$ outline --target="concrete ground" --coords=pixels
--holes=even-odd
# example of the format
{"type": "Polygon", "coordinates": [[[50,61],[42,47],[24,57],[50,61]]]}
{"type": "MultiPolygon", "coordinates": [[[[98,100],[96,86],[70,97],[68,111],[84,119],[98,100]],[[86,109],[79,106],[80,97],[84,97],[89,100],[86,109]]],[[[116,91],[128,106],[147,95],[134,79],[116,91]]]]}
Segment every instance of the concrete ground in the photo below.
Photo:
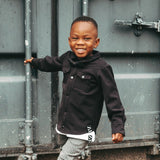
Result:
{"type": "MultiPolygon", "coordinates": [[[[160,155],[154,156],[148,155],[148,150],[149,149],[141,147],[143,148],[132,148],[120,149],[104,150],[92,151],[91,158],[91,160],[160,160],[160,155]]],[[[58,155],[56,154],[50,154],[46,155],[38,155],[38,160],[56,160],[58,155]]],[[[17,157],[6,157],[4,158],[0,158],[0,160],[17,160],[17,157]]]]}

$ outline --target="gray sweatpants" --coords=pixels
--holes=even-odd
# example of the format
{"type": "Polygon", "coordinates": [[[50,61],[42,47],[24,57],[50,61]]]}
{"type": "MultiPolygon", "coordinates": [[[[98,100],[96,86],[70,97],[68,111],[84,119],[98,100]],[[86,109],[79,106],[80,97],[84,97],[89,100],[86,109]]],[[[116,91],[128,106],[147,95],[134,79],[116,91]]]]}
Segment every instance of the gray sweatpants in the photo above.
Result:
{"type": "Polygon", "coordinates": [[[88,143],[88,141],[78,139],[70,138],[69,138],[65,136],[60,136],[59,138],[61,139],[60,142],[63,146],[62,145],[62,149],[57,160],[78,160],[81,155],[81,154],[84,150],[88,143]],[[63,144],[64,142],[64,146],[63,144]]]}

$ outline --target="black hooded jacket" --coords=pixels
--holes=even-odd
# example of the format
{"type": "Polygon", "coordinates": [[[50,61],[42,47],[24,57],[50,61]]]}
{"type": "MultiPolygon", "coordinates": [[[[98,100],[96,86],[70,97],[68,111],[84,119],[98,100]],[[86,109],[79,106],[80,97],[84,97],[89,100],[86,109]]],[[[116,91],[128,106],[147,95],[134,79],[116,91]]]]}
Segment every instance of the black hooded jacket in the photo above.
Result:
{"type": "Polygon", "coordinates": [[[125,135],[124,126],[125,120],[126,120],[123,107],[120,99],[116,84],[114,78],[111,66],[104,61],[100,56],[99,51],[93,51],[93,55],[82,59],[78,59],[73,52],[69,51],[59,57],[51,57],[47,56],[44,58],[32,59],[32,65],[39,70],[47,72],[51,72],[62,71],[64,75],[63,82],[63,91],[61,104],[58,110],[58,120],[57,127],[60,132],[68,134],[75,134],[77,135],[86,133],[92,131],[96,131],[100,118],[102,110],[104,99],[105,101],[106,107],[110,121],[111,121],[112,133],[120,133],[125,135]],[[88,127],[90,130],[88,131],[88,127]]]}

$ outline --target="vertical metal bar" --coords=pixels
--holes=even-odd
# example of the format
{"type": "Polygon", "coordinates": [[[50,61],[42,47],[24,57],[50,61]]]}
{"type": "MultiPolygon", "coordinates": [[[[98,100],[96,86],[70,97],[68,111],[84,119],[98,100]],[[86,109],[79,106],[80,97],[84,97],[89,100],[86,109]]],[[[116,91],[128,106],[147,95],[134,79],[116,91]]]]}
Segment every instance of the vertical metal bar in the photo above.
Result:
{"type": "Polygon", "coordinates": [[[88,16],[88,0],[82,0],[82,15],[84,16],[88,16]]]}
{"type": "MultiPolygon", "coordinates": [[[[25,129],[25,138],[26,154],[32,154],[33,152],[32,147],[33,141],[33,137],[32,120],[32,104],[31,100],[32,94],[31,77],[31,71],[30,64],[26,64],[26,73],[25,71],[26,77],[26,112],[25,129]]],[[[25,58],[27,59],[31,58],[31,0],[25,0],[25,58]]]]}

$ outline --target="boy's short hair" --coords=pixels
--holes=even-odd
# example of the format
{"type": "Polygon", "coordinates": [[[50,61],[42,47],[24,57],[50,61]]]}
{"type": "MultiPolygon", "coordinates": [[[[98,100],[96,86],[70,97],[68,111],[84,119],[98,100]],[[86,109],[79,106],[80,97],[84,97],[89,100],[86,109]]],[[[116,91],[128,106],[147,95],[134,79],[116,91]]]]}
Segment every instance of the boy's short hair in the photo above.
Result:
{"type": "Polygon", "coordinates": [[[96,28],[98,31],[98,25],[96,21],[92,18],[87,16],[82,16],[78,17],[72,22],[71,27],[72,29],[73,24],[77,22],[91,22],[96,28]]]}

